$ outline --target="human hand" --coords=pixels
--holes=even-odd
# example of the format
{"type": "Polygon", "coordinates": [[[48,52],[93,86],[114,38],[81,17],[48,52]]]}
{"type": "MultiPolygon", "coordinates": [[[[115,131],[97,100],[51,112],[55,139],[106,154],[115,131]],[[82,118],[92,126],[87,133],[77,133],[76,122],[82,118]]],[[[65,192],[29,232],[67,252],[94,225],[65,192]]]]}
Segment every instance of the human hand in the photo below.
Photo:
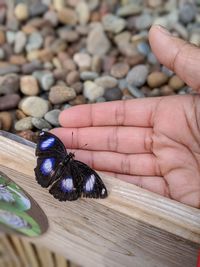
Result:
{"type": "MultiPolygon", "coordinates": [[[[60,126],[68,128],[59,128],[52,130],[64,143],[67,148],[72,148],[76,153],[76,158],[86,163],[95,169],[106,172],[111,175],[142,187],[149,190],[195,207],[200,208],[200,99],[198,95],[188,95],[184,96],[175,96],[110,102],[77,106],[63,111],[60,116],[60,126]],[[72,131],[73,133],[73,143],[72,144],[72,131]]],[[[191,87],[198,90],[200,82],[199,69],[200,50],[193,46],[188,44],[182,40],[171,36],[158,26],[153,26],[150,31],[149,38],[153,50],[160,62],[173,70],[191,87]]]]}

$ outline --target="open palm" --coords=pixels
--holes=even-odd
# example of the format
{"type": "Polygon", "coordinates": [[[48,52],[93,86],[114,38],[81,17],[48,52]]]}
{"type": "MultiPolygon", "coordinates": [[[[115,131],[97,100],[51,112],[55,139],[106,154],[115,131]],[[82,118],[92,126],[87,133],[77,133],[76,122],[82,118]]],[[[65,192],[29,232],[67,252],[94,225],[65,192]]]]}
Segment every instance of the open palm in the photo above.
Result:
{"type": "MultiPolygon", "coordinates": [[[[147,189],[195,207],[200,207],[200,101],[199,95],[188,95],[186,96],[177,96],[119,101],[87,105],[83,105],[71,108],[62,112],[60,116],[60,122],[62,126],[68,128],[62,128],[54,129],[53,132],[62,139],[67,148],[71,147],[76,150],[76,158],[85,162],[95,169],[103,171],[122,179],[147,189]],[[74,132],[72,144],[72,132],[74,132]]],[[[193,88],[198,89],[200,82],[199,78],[199,85],[196,78],[193,82],[191,75],[194,75],[195,66],[194,61],[189,72],[183,64],[191,62],[191,59],[196,62],[200,56],[200,51],[188,45],[183,41],[167,34],[159,26],[154,26],[150,32],[150,40],[153,51],[154,50],[160,61],[172,69],[193,88]],[[172,48],[168,56],[163,54],[156,49],[158,40],[161,47],[170,44],[172,48]],[[191,57],[192,53],[198,53],[198,56],[191,57]]],[[[199,68],[197,64],[196,69],[196,76],[199,68]]]]}

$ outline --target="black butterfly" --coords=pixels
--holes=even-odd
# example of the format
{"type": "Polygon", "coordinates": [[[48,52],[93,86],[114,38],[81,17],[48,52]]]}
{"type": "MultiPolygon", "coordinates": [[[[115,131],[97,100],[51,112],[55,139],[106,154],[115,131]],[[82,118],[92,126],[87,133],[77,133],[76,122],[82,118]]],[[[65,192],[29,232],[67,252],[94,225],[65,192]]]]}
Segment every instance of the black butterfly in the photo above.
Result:
{"type": "Polygon", "coordinates": [[[88,166],[82,162],[72,159],[75,157],[74,153],[67,153],[65,148],[62,142],[54,135],[48,132],[42,131],[39,136],[39,138],[36,149],[37,165],[35,169],[34,169],[36,177],[37,182],[43,187],[47,187],[53,183],[49,191],[53,196],[61,201],[72,201],[77,199],[82,196],[92,198],[107,198],[107,190],[104,184],[98,174],[88,166]]]}

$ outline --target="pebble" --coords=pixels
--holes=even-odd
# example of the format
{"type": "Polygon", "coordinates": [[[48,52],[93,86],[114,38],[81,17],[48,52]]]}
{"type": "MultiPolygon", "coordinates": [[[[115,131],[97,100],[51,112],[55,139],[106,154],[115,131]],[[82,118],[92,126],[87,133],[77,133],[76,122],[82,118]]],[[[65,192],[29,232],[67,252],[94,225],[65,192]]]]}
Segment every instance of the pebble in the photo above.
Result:
{"type": "Polygon", "coordinates": [[[78,94],[82,93],[83,89],[83,83],[81,82],[77,82],[71,85],[71,87],[75,90],[76,94],[78,94]]]}
{"type": "Polygon", "coordinates": [[[56,8],[54,9],[58,11],[64,8],[65,6],[65,0],[53,0],[53,7],[56,8]]]}
{"type": "Polygon", "coordinates": [[[128,4],[119,8],[117,11],[117,15],[123,17],[129,16],[132,15],[136,15],[141,13],[143,8],[142,5],[135,3],[131,3],[129,4],[128,4]]]}
{"type": "Polygon", "coordinates": [[[29,15],[29,12],[27,4],[24,3],[20,3],[16,5],[14,12],[16,17],[19,21],[23,21],[28,19],[29,15]]]}
{"type": "Polygon", "coordinates": [[[18,31],[15,35],[14,51],[14,53],[18,54],[22,53],[26,44],[27,38],[25,33],[21,31],[18,31]]]}
{"type": "Polygon", "coordinates": [[[86,99],[83,95],[80,95],[76,96],[77,97],[73,100],[69,101],[70,105],[75,106],[73,105],[77,105],[86,104],[87,103],[86,99]]]}
{"type": "Polygon", "coordinates": [[[104,76],[100,77],[96,79],[95,78],[95,83],[99,86],[105,88],[112,88],[116,87],[118,83],[117,79],[113,78],[115,77],[107,76],[104,76]]]}
{"type": "Polygon", "coordinates": [[[141,64],[134,67],[129,71],[127,75],[126,80],[128,84],[136,87],[140,87],[145,84],[145,83],[147,79],[148,73],[149,71],[147,66],[141,64]]]}
{"type": "Polygon", "coordinates": [[[168,79],[167,75],[162,72],[156,71],[154,72],[153,72],[148,75],[147,82],[150,87],[153,88],[159,87],[165,84],[168,80],[168,79]]]}
{"type": "Polygon", "coordinates": [[[87,80],[91,80],[92,81],[99,77],[98,73],[89,71],[84,71],[80,73],[80,76],[81,80],[86,81],[87,80]]]}
{"type": "Polygon", "coordinates": [[[38,139],[38,137],[37,133],[34,132],[30,130],[24,130],[26,131],[21,131],[16,134],[20,136],[23,138],[32,142],[37,143],[38,139]]]}
{"type": "Polygon", "coordinates": [[[77,24],[78,18],[76,12],[72,9],[64,7],[64,8],[58,10],[58,20],[62,23],[68,25],[72,25],[72,26],[77,24]]]}
{"type": "Polygon", "coordinates": [[[168,84],[172,89],[176,91],[177,90],[179,90],[185,86],[185,85],[184,81],[180,79],[177,75],[175,75],[171,77],[168,84]]]}
{"type": "Polygon", "coordinates": [[[0,75],[4,75],[12,73],[19,73],[20,71],[20,67],[16,65],[12,64],[8,64],[10,65],[0,66],[0,75]]]}
{"type": "Polygon", "coordinates": [[[91,64],[91,56],[89,54],[85,53],[75,53],[73,59],[76,64],[77,64],[80,69],[84,69],[85,70],[90,68],[91,64]]]}
{"type": "Polygon", "coordinates": [[[31,5],[29,9],[30,13],[31,16],[34,17],[40,16],[44,14],[48,9],[48,6],[40,2],[41,1],[37,1],[31,5]]]}
{"type": "Polygon", "coordinates": [[[8,43],[12,45],[15,41],[16,32],[10,31],[6,31],[6,39],[8,43]]]}
{"type": "Polygon", "coordinates": [[[117,63],[112,66],[111,71],[112,72],[110,72],[113,77],[120,79],[126,76],[129,70],[129,65],[127,63],[123,63],[123,62],[121,63],[117,63]]]}
{"type": "Polygon", "coordinates": [[[122,91],[128,87],[128,83],[127,83],[126,79],[121,79],[119,80],[118,81],[118,85],[120,89],[121,91],[122,89],[122,91]]]}
{"type": "Polygon", "coordinates": [[[0,60],[3,60],[5,58],[5,54],[4,50],[0,47],[0,60]]]}
{"type": "Polygon", "coordinates": [[[41,33],[39,32],[34,32],[31,34],[30,35],[28,39],[28,42],[26,46],[26,51],[29,52],[35,50],[36,50],[42,47],[43,43],[43,39],[41,33]]]}
{"type": "Polygon", "coordinates": [[[58,18],[57,13],[53,10],[48,10],[44,15],[44,19],[50,23],[53,27],[56,27],[58,24],[58,18]]]}
{"type": "Polygon", "coordinates": [[[49,95],[49,101],[53,104],[59,104],[70,101],[76,97],[76,93],[74,89],[70,87],[63,85],[56,85],[52,87],[51,87],[49,95]]]}
{"type": "Polygon", "coordinates": [[[19,76],[17,74],[11,73],[12,74],[8,74],[4,76],[0,76],[0,94],[8,94],[17,93],[17,92],[19,88],[19,76]]]}
{"type": "Polygon", "coordinates": [[[71,86],[73,84],[79,81],[80,79],[80,75],[78,71],[74,70],[74,71],[69,72],[66,79],[67,84],[71,86]]]}
{"type": "Polygon", "coordinates": [[[46,91],[50,90],[50,88],[54,85],[55,81],[55,79],[53,73],[49,71],[35,71],[33,74],[33,75],[38,81],[41,88],[46,91]]]}
{"type": "Polygon", "coordinates": [[[97,26],[93,28],[89,34],[87,40],[87,48],[88,52],[92,54],[93,55],[97,55],[102,56],[104,55],[110,50],[111,44],[109,40],[106,35],[101,26],[97,26]]]}
{"type": "Polygon", "coordinates": [[[122,91],[118,88],[110,88],[106,90],[105,89],[104,98],[107,100],[105,101],[109,101],[120,100],[122,97],[122,91]]]}
{"type": "Polygon", "coordinates": [[[26,115],[21,111],[23,110],[18,109],[15,111],[16,119],[19,120],[26,117],[26,115]]]}
{"type": "Polygon", "coordinates": [[[49,129],[53,128],[51,126],[45,119],[41,118],[32,118],[32,119],[31,121],[33,126],[40,130],[45,129],[49,129]]]}
{"type": "Polygon", "coordinates": [[[138,51],[142,54],[146,56],[148,56],[149,55],[151,51],[150,46],[146,43],[148,42],[139,42],[137,46],[138,51]]]}
{"type": "Polygon", "coordinates": [[[27,76],[22,76],[20,80],[20,89],[23,94],[29,96],[33,96],[38,95],[39,91],[39,88],[38,83],[35,77],[31,75],[25,75],[27,76]]]}
{"type": "Polygon", "coordinates": [[[68,27],[64,27],[60,28],[58,32],[59,36],[62,40],[64,40],[68,42],[74,42],[78,40],[79,38],[79,34],[75,31],[71,29],[68,27]]]}
{"type": "Polygon", "coordinates": [[[0,30],[0,45],[3,45],[5,42],[6,41],[6,37],[4,31],[0,30]]]}
{"type": "MultiPolygon", "coordinates": [[[[76,66],[75,62],[71,59],[70,58],[65,60],[62,62],[62,64],[63,68],[67,71],[71,71],[76,70],[76,66]]],[[[77,58],[78,62],[80,62],[79,58],[78,60],[77,58]]],[[[90,65],[90,63],[86,64],[89,65],[90,65]]]]}
{"type": "Polygon", "coordinates": [[[15,130],[18,131],[31,130],[33,127],[32,121],[32,117],[26,117],[16,122],[14,128],[15,126],[15,130]]]}
{"type": "Polygon", "coordinates": [[[163,0],[148,0],[147,3],[148,1],[148,6],[150,6],[152,8],[156,8],[162,5],[163,4],[163,0]]]}
{"type": "Polygon", "coordinates": [[[49,103],[48,101],[41,98],[37,96],[29,96],[21,100],[19,104],[19,107],[24,113],[25,114],[29,116],[42,118],[48,111],[49,109],[49,103]]]}
{"type": "Polygon", "coordinates": [[[25,74],[32,74],[34,71],[42,69],[42,63],[38,60],[33,60],[32,62],[24,64],[22,67],[22,73],[25,74]]]}
{"type": "Polygon", "coordinates": [[[116,34],[121,32],[126,26],[126,21],[123,19],[116,16],[112,14],[105,14],[107,15],[103,16],[102,23],[105,30],[116,34]]]}
{"type": "Polygon", "coordinates": [[[124,31],[119,34],[115,35],[114,40],[117,46],[123,45],[125,43],[129,43],[131,38],[131,33],[128,31],[124,31]]]}
{"type": "Polygon", "coordinates": [[[61,111],[58,109],[54,109],[46,113],[44,117],[46,121],[50,123],[52,125],[56,127],[60,125],[59,122],[59,116],[61,111]]]}
{"type": "Polygon", "coordinates": [[[160,94],[163,96],[174,95],[175,94],[173,90],[172,91],[172,87],[171,89],[168,85],[165,85],[161,87],[160,90],[160,94]]]}
{"type": "Polygon", "coordinates": [[[104,92],[104,88],[91,81],[86,81],[85,83],[84,81],[84,86],[83,95],[88,99],[93,102],[98,98],[102,96],[103,96],[104,92]]]}
{"type": "Polygon", "coordinates": [[[151,14],[147,13],[145,13],[141,14],[142,15],[136,17],[135,20],[135,25],[134,25],[136,29],[140,31],[143,30],[148,30],[151,26],[153,22],[153,16],[151,14]]]}
{"type": "Polygon", "coordinates": [[[134,86],[128,85],[128,90],[131,94],[132,95],[137,98],[141,98],[145,97],[145,94],[138,88],[134,86]]]}
{"type": "Polygon", "coordinates": [[[1,129],[5,131],[9,131],[11,129],[13,118],[12,120],[12,116],[10,112],[4,111],[5,112],[0,112],[0,113],[1,129]]]}
{"type": "Polygon", "coordinates": [[[16,108],[17,107],[20,100],[20,96],[17,94],[7,94],[9,95],[1,96],[0,97],[0,111],[4,111],[16,108]]]}
{"type": "Polygon", "coordinates": [[[93,72],[100,73],[102,68],[102,60],[100,56],[95,55],[92,57],[91,68],[91,69],[93,72]]]}
{"type": "Polygon", "coordinates": [[[183,24],[187,24],[191,22],[195,19],[196,13],[196,9],[194,5],[195,4],[190,3],[186,3],[182,5],[179,10],[179,19],[183,24]]]}
{"type": "Polygon", "coordinates": [[[86,25],[88,23],[90,16],[90,12],[89,7],[87,3],[88,2],[82,1],[78,2],[78,3],[76,7],[76,12],[78,16],[78,20],[81,25],[86,25]]]}

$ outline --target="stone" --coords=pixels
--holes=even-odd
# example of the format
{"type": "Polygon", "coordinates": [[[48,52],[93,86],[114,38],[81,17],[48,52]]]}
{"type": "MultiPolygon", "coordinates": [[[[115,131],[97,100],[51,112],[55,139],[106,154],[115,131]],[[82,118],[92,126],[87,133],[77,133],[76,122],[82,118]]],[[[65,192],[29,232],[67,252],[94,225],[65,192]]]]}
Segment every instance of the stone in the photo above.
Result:
{"type": "Polygon", "coordinates": [[[105,88],[112,88],[116,87],[118,83],[117,79],[113,78],[115,77],[107,76],[104,76],[100,77],[96,79],[95,78],[95,83],[99,86],[105,88]]]}
{"type": "Polygon", "coordinates": [[[56,126],[56,127],[60,125],[59,122],[59,116],[61,111],[58,109],[54,109],[46,113],[44,117],[46,121],[48,121],[51,125],[56,126]]]}
{"type": "Polygon", "coordinates": [[[91,101],[93,102],[98,98],[102,96],[103,96],[104,92],[104,88],[103,88],[100,86],[99,86],[95,83],[91,81],[86,81],[84,84],[84,88],[83,93],[84,97],[85,97],[91,101]]]}
{"type": "Polygon", "coordinates": [[[40,130],[45,129],[49,129],[53,128],[51,126],[45,119],[41,118],[34,118],[36,117],[32,118],[32,122],[31,120],[33,126],[40,130]]]}
{"type": "Polygon", "coordinates": [[[24,3],[20,3],[16,5],[14,12],[16,17],[19,21],[23,21],[28,19],[29,15],[29,12],[27,4],[24,3]]]}
{"type": "Polygon", "coordinates": [[[23,94],[29,96],[33,96],[38,95],[39,91],[39,88],[38,83],[35,77],[31,75],[25,75],[27,76],[22,76],[20,80],[20,89],[23,94]]]}
{"type": "Polygon", "coordinates": [[[67,27],[63,27],[58,30],[59,37],[63,40],[67,41],[68,42],[74,42],[78,40],[79,38],[79,34],[75,31],[67,27]]]}
{"type": "Polygon", "coordinates": [[[97,26],[93,28],[89,34],[87,40],[87,48],[88,52],[92,54],[93,55],[97,55],[102,56],[106,54],[110,49],[111,45],[110,42],[102,28],[103,27],[97,26]]]}
{"type": "Polygon", "coordinates": [[[72,106],[77,105],[86,104],[86,102],[87,102],[85,97],[83,95],[80,95],[76,96],[77,97],[73,100],[69,101],[70,105],[72,106]]]}
{"type": "Polygon", "coordinates": [[[185,85],[184,81],[180,79],[177,75],[175,75],[171,77],[168,84],[172,89],[176,91],[182,89],[185,85]]]}
{"type": "Polygon", "coordinates": [[[4,31],[0,30],[0,45],[3,45],[5,42],[6,41],[6,37],[4,31]]]}
{"type": "Polygon", "coordinates": [[[43,38],[40,32],[34,32],[31,34],[30,35],[28,39],[28,42],[26,46],[26,51],[29,52],[35,50],[36,50],[42,47],[43,43],[43,38]]]}
{"type": "Polygon", "coordinates": [[[6,59],[5,58],[5,54],[4,50],[0,47],[0,60],[6,59]]]}
{"type": "Polygon", "coordinates": [[[20,68],[19,66],[12,64],[7,64],[9,65],[1,66],[0,67],[0,75],[4,75],[12,73],[19,73],[21,69],[20,68]]]}
{"type": "Polygon", "coordinates": [[[75,98],[76,97],[76,93],[74,89],[70,87],[63,85],[56,85],[52,87],[51,87],[49,95],[49,101],[53,104],[60,104],[71,100],[75,98]]]}
{"type": "Polygon", "coordinates": [[[33,60],[32,62],[24,64],[22,67],[22,73],[25,74],[32,74],[34,71],[42,69],[42,63],[38,60],[33,60]]]}
{"type": "Polygon", "coordinates": [[[179,19],[183,24],[187,24],[191,22],[195,19],[196,13],[196,8],[194,4],[190,3],[186,3],[182,5],[181,6],[179,10],[179,19]]]}
{"type": "Polygon", "coordinates": [[[76,53],[73,58],[74,62],[78,65],[79,68],[84,69],[89,69],[91,65],[91,56],[89,54],[85,53],[76,53]]]}
{"type": "Polygon", "coordinates": [[[45,70],[43,71],[35,71],[33,74],[33,75],[38,81],[41,88],[46,91],[50,90],[50,88],[54,85],[55,81],[55,79],[53,73],[49,71],[45,71],[45,70]]]}
{"type": "Polygon", "coordinates": [[[129,43],[131,38],[131,33],[128,31],[124,31],[120,33],[116,35],[115,34],[114,41],[115,42],[117,46],[123,45],[125,43],[129,43]]]}
{"type": "Polygon", "coordinates": [[[13,73],[14,74],[10,73],[12,74],[8,74],[4,76],[0,76],[0,94],[8,94],[17,93],[19,88],[19,77],[18,75],[13,73]]]}
{"type": "Polygon", "coordinates": [[[143,6],[139,4],[135,3],[132,3],[125,5],[121,7],[117,10],[117,15],[123,17],[129,16],[132,15],[136,15],[141,13],[143,9],[143,6]]]}
{"type": "Polygon", "coordinates": [[[112,14],[105,14],[107,15],[103,16],[102,23],[105,30],[116,34],[121,32],[126,26],[126,21],[123,19],[116,16],[112,14]]]}
{"type": "Polygon", "coordinates": [[[53,5],[56,11],[62,10],[65,6],[65,0],[53,0],[53,5]]]}
{"type": "Polygon", "coordinates": [[[148,67],[145,65],[141,64],[132,68],[128,73],[126,77],[126,80],[129,85],[137,87],[140,87],[145,84],[146,80],[147,80],[148,72],[148,67]]]}
{"type": "Polygon", "coordinates": [[[21,31],[18,31],[15,36],[14,51],[14,53],[18,54],[22,53],[26,44],[27,38],[25,33],[21,31]]]}
{"type": "Polygon", "coordinates": [[[80,73],[80,76],[81,80],[85,81],[88,80],[92,80],[92,81],[96,79],[96,77],[97,79],[99,75],[97,74],[99,73],[88,71],[84,71],[80,73]]]}
{"type": "Polygon", "coordinates": [[[15,126],[15,130],[18,131],[31,130],[33,127],[32,121],[32,117],[26,117],[16,122],[14,128],[15,126]]]}
{"type": "Polygon", "coordinates": [[[67,84],[71,86],[73,84],[79,81],[80,80],[80,76],[79,72],[75,70],[76,71],[72,71],[68,73],[66,80],[67,84]]]}
{"type": "Polygon", "coordinates": [[[137,48],[140,53],[146,56],[148,56],[151,50],[149,44],[148,46],[147,42],[140,42],[137,44],[137,48]]]}
{"type": "Polygon", "coordinates": [[[150,87],[153,88],[159,87],[165,84],[168,80],[168,79],[167,75],[162,72],[156,71],[148,75],[147,82],[150,87]]]}
{"type": "Polygon", "coordinates": [[[163,4],[163,0],[148,0],[148,6],[150,6],[152,8],[156,8],[162,5],[163,4]]]}
{"type": "Polygon", "coordinates": [[[26,116],[23,112],[22,110],[18,109],[15,111],[16,119],[19,120],[26,117],[26,116]]]}
{"type": "Polygon", "coordinates": [[[102,60],[100,56],[95,55],[92,57],[91,68],[91,69],[93,72],[100,73],[100,72],[102,68],[102,60]]]}
{"type": "Polygon", "coordinates": [[[34,17],[41,16],[48,10],[48,6],[44,4],[39,1],[34,2],[36,3],[32,2],[34,3],[30,5],[29,10],[31,16],[34,17]]]}
{"type": "MultiPolygon", "coordinates": [[[[63,68],[68,71],[72,71],[77,69],[75,68],[77,68],[75,63],[72,59],[68,58],[69,59],[65,59],[62,63],[63,68]]],[[[89,63],[86,65],[90,65],[90,62],[89,63]]],[[[80,63],[79,59],[78,60],[80,63]]],[[[89,59],[87,60],[90,61],[89,59]]]]}
{"type": "Polygon", "coordinates": [[[120,100],[122,97],[122,91],[118,88],[110,88],[106,90],[105,89],[104,98],[107,100],[105,101],[109,101],[120,100]]]}
{"type": "Polygon", "coordinates": [[[163,96],[174,95],[175,94],[172,88],[171,88],[167,85],[165,85],[161,87],[160,90],[160,94],[163,96]]]}
{"type": "Polygon", "coordinates": [[[141,98],[145,97],[144,93],[138,88],[134,86],[128,85],[128,90],[131,94],[132,95],[137,98],[141,98]]]}
{"type": "Polygon", "coordinates": [[[11,129],[12,123],[13,121],[12,116],[10,112],[4,111],[5,112],[0,112],[0,113],[1,129],[5,131],[9,131],[11,129]]]}
{"type": "Polygon", "coordinates": [[[25,114],[29,116],[42,118],[48,111],[49,109],[49,103],[48,101],[41,98],[42,97],[34,96],[29,96],[21,100],[19,104],[19,107],[24,113],[25,114]]]}
{"type": "Polygon", "coordinates": [[[127,63],[119,62],[121,63],[117,63],[112,66],[111,71],[112,72],[110,72],[113,77],[120,79],[126,76],[129,70],[129,65],[127,63]]]}
{"type": "Polygon", "coordinates": [[[1,96],[0,97],[0,111],[4,111],[16,108],[17,107],[20,100],[20,96],[17,94],[7,94],[9,95],[1,96]]]}
{"type": "Polygon", "coordinates": [[[148,30],[151,26],[153,22],[153,16],[151,14],[147,13],[145,13],[141,14],[142,15],[136,17],[135,20],[135,28],[140,31],[143,30],[148,30]]]}
{"type": "Polygon", "coordinates": [[[64,8],[58,10],[58,20],[62,23],[68,25],[72,25],[72,26],[77,24],[78,18],[76,12],[72,9],[64,7],[64,8]]]}
{"type": "Polygon", "coordinates": [[[78,2],[78,3],[76,7],[76,12],[78,16],[78,20],[81,25],[86,25],[88,23],[90,16],[90,12],[89,7],[87,3],[88,2],[82,1],[78,2]]]}
{"type": "Polygon", "coordinates": [[[8,43],[12,45],[15,41],[16,32],[10,31],[6,31],[6,39],[8,43]]]}
{"type": "Polygon", "coordinates": [[[26,131],[21,131],[16,134],[20,136],[23,138],[32,142],[37,143],[38,139],[38,137],[37,133],[34,132],[30,130],[24,130],[26,131]]]}
{"type": "Polygon", "coordinates": [[[48,10],[44,15],[44,19],[50,23],[53,27],[56,27],[58,24],[58,17],[56,12],[52,10],[48,10]]]}
{"type": "Polygon", "coordinates": [[[83,83],[81,82],[77,82],[71,85],[71,87],[75,90],[76,94],[78,94],[82,93],[83,89],[83,83]]]}

